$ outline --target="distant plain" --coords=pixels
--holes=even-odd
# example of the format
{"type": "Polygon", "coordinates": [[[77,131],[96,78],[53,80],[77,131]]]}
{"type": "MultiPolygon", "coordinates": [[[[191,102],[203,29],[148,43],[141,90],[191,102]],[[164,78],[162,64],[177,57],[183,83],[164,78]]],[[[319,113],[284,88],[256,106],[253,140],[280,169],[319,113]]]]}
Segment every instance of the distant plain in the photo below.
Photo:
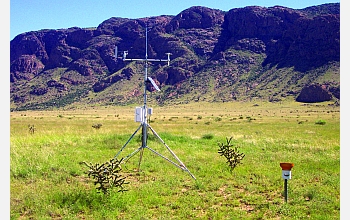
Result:
{"type": "MultiPolygon", "coordinates": [[[[139,160],[138,153],[122,166],[122,172],[128,183],[125,187],[128,191],[122,193],[112,188],[109,195],[98,193],[91,179],[86,174],[87,168],[81,162],[103,163],[113,158],[139,126],[139,122],[134,122],[134,105],[119,107],[114,106],[83,107],[78,109],[42,111],[19,111],[10,113],[10,141],[11,219],[307,219],[340,219],[340,107],[331,102],[307,104],[290,101],[274,103],[258,102],[193,103],[168,106],[153,106],[153,114],[149,119],[150,125],[186,166],[196,179],[162,158],[145,148],[140,167],[142,172],[136,172],[139,160]],[[233,145],[246,155],[242,162],[231,173],[224,158],[218,154],[218,143],[225,143],[231,136],[233,145]],[[280,162],[293,162],[292,179],[288,181],[288,202],[284,201],[284,184],[280,162]],[[93,128],[94,124],[101,124],[100,128],[93,128]]],[[[125,157],[140,146],[140,133],[137,133],[121,153],[120,157],[125,157]]],[[[166,148],[149,132],[148,146],[170,158],[166,148]]]]}

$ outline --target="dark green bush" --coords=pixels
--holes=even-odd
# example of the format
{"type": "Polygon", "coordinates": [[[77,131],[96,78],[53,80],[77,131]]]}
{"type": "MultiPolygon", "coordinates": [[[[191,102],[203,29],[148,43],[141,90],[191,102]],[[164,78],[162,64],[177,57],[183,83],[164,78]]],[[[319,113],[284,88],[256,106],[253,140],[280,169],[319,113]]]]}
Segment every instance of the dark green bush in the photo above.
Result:
{"type": "Polygon", "coordinates": [[[315,124],[320,125],[325,125],[326,123],[327,122],[321,119],[317,121],[316,120],[315,124]]]}
{"type": "Polygon", "coordinates": [[[202,139],[207,139],[207,140],[215,138],[214,137],[214,135],[212,134],[206,134],[202,136],[202,139]]]}
{"type": "Polygon", "coordinates": [[[245,156],[245,154],[239,152],[238,146],[234,146],[231,144],[232,136],[230,139],[226,138],[226,144],[222,143],[218,143],[219,147],[218,154],[219,152],[220,156],[224,156],[225,157],[230,168],[231,173],[237,165],[241,164],[241,162],[245,156]]]}
{"type": "Polygon", "coordinates": [[[94,179],[94,184],[97,185],[96,189],[100,192],[101,190],[104,194],[108,193],[110,189],[114,187],[119,188],[118,192],[128,191],[124,188],[123,184],[127,184],[124,179],[127,177],[123,177],[120,173],[122,169],[120,165],[123,159],[123,158],[119,160],[117,159],[112,159],[100,165],[99,163],[95,164],[83,162],[89,169],[87,173],[89,177],[94,179]]]}

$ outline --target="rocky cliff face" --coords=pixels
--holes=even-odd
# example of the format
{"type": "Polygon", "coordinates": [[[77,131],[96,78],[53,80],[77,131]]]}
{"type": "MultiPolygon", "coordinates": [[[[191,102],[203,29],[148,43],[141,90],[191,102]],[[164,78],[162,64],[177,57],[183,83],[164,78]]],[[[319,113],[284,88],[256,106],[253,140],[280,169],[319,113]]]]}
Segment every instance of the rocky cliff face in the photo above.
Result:
{"type": "Polygon", "coordinates": [[[239,8],[230,10],[226,15],[224,27],[225,36],[220,45],[226,48],[233,46],[238,49],[247,49],[262,53],[266,53],[267,57],[264,61],[263,65],[272,64],[281,67],[288,67],[293,66],[298,70],[305,71],[313,67],[322,65],[331,61],[340,59],[340,20],[339,14],[321,14],[314,17],[301,11],[295,10],[288,8],[277,6],[270,8],[266,8],[254,6],[254,7],[239,8]]]}
{"type": "MultiPolygon", "coordinates": [[[[225,91],[225,96],[233,98],[251,96],[261,98],[286,94],[291,95],[298,94],[304,85],[320,81],[322,77],[330,68],[339,75],[340,47],[340,4],[327,4],[298,10],[279,6],[268,8],[256,6],[232,9],[228,12],[202,7],[191,7],[174,16],[162,16],[138,19],[130,19],[114,17],[102,22],[97,28],[85,29],[75,27],[67,29],[34,31],[18,35],[10,43],[10,57],[11,103],[18,108],[43,108],[50,105],[50,100],[67,100],[60,105],[66,105],[86,98],[88,92],[93,92],[98,97],[101,92],[114,86],[120,86],[121,82],[130,81],[139,74],[140,70],[135,70],[136,66],[128,63],[117,61],[114,55],[115,45],[121,50],[128,50],[128,56],[134,58],[145,58],[145,26],[151,27],[148,33],[148,58],[164,58],[167,52],[171,52],[171,64],[168,68],[157,64],[151,65],[155,80],[159,85],[168,88],[158,97],[158,101],[173,97],[185,97],[185,93],[197,94],[197,100],[209,91],[211,80],[223,82],[213,87],[217,91],[225,91]],[[268,90],[272,86],[271,82],[277,83],[276,77],[281,81],[287,80],[289,84],[276,93],[263,94],[260,90],[268,90]],[[276,76],[284,68],[294,70],[285,72],[283,76],[276,76]],[[199,84],[203,85],[201,90],[191,88],[199,84]],[[27,82],[31,82],[32,86],[24,86],[27,82]],[[67,97],[75,97],[70,102],[67,97]],[[331,67],[324,67],[332,63],[331,67]]],[[[330,91],[339,91],[339,79],[335,78],[328,82],[330,91]]],[[[132,96],[119,93],[117,101],[113,100],[115,104],[128,100],[132,96]]],[[[98,100],[104,102],[102,95],[98,100]]]]}

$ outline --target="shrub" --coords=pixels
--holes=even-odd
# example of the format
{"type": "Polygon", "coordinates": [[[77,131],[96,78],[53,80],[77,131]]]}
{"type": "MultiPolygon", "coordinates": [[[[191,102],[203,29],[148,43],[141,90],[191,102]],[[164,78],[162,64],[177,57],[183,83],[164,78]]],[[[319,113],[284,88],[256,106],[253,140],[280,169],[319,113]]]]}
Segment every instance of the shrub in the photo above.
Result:
{"type": "Polygon", "coordinates": [[[315,122],[315,124],[321,125],[325,125],[326,123],[327,122],[321,119],[315,122]]]}
{"type": "Polygon", "coordinates": [[[202,139],[207,139],[207,140],[215,138],[214,137],[214,135],[212,134],[206,134],[202,136],[202,139]]]}
{"type": "Polygon", "coordinates": [[[125,179],[127,177],[123,177],[120,173],[122,169],[120,165],[123,159],[123,158],[119,160],[115,159],[111,159],[111,160],[106,162],[101,165],[97,163],[98,164],[95,164],[83,162],[89,169],[87,173],[89,177],[94,179],[94,184],[98,186],[96,188],[99,192],[101,191],[105,194],[107,194],[111,188],[115,187],[119,188],[118,192],[128,191],[124,189],[123,185],[126,184],[125,179]]]}
{"type": "Polygon", "coordinates": [[[217,117],[214,119],[216,122],[221,121],[222,121],[222,118],[218,117],[217,117]]]}
{"type": "Polygon", "coordinates": [[[225,157],[230,168],[231,173],[237,165],[240,164],[241,164],[241,162],[245,156],[245,154],[244,153],[240,153],[237,146],[233,147],[232,143],[231,145],[232,136],[230,139],[226,138],[226,144],[220,143],[218,143],[219,147],[218,154],[219,152],[220,156],[224,156],[225,157]]]}
{"type": "Polygon", "coordinates": [[[102,126],[103,125],[99,123],[97,124],[92,125],[92,127],[96,129],[100,129],[102,126]]]}
{"type": "Polygon", "coordinates": [[[34,134],[35,130],[36,130],[34,125],[28,125],[29,131],[30,134],[34,134]]]}

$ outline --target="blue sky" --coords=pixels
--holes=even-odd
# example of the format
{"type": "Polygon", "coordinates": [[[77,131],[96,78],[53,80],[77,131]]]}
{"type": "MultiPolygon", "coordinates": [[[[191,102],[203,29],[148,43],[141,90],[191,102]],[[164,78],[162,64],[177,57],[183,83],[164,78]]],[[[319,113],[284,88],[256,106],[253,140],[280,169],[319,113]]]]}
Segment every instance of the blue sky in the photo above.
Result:
{"type": "Polygon", "coordinates": [[[96,27],[105,20],[112,17],[135,18],[139,18],[162,15],[177,15],[182,11],[192,6],[202,6],[227,11],[233,8],[237,8],[254,5],[268,7],[279,5],[295,9],[299,9],[320,4],[340,2],[340,0],[296,0],[292,1],[288,0],[283,1],[273,0],[220,0],[216,1],[210,0],[175,0],[171,1],[159,0],[146,1],[116,0],[103,0],[99,1],[93,0],[61,0],[57,1],[53,0],[10,0],[10,41],[19,34],[30,31],[35,31],[43,29],[55,29],[75,27],[96,27]]]}

